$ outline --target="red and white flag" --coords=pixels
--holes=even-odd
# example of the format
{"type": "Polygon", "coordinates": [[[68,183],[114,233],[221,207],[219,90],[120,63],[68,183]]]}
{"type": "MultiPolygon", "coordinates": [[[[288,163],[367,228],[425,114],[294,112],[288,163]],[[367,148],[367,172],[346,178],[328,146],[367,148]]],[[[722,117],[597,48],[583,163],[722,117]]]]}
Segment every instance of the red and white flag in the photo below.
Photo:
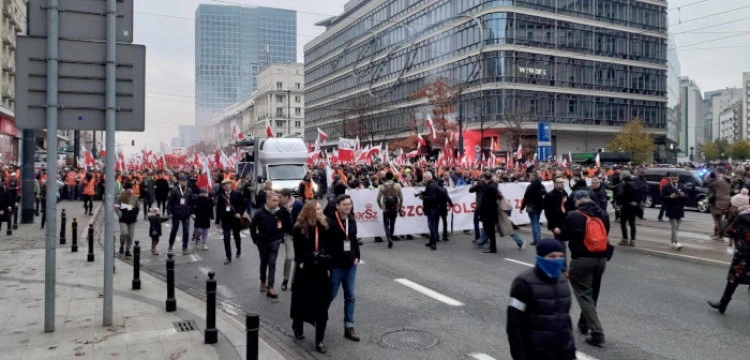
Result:
{"type": "Polygon", "coordinates": [[[426,117],[426,124],[429,129],[430,129],[433,140],[436,139],[436,132],[433,120],[430,114],[428,113],[426,117]]]}
{"type": "Polygon", "coordinates": [[[520,143],[516,153],[515,159],[517,160],[521,160],[523,156],[522,149],[522,147],[520,143]]]}
{"type": "Polygon", "coordinates": [[[422,135],[418,133],[417,136],[417,141],[420,146],[425,146],[427,145],[425,140],[420,136],[422,135]]]}
{"type": "Polygon", "coordinates": [[[511,153],[506,153],[506,165],[508,169],[512,169],[516,166],[514,166],[514,161],[511,159],[510,154],[511,153]]]}
{"type": "Polygon", "coordinates": [[[595,159],[596,166],[597,168],[601,167],[600,156],[598,152],[595,159]]]}
{"type": "Polygon", "coordinates": [[[319,139],[323,142],[327,140],[328,139],[328,135],[319,128],[317,128],[318,135],[318,139],[319,139]]]}
{"type": "Polygon", "coordinates": [[[266,129],[266,133],[267,137],[271,138],[275,137],[273,135],[273,130],[272,130],[270,122],[269,122],[266,129]]]}

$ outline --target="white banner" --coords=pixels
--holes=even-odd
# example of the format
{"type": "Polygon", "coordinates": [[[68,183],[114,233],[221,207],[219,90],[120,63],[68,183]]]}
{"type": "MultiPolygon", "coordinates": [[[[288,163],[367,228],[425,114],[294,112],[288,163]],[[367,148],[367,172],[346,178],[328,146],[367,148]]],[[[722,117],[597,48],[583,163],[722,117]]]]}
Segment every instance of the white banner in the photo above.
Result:
{"type": "Polygon", "coordinates": [[[357,149],[357,140],[353,139],[339,138],[339,148],[348,149],[357,149]]]}
{"type": "MultiPolygon", "coordinates": [[[[378,190],[351,189],[346,192],[352,198],[358,229],[358,236],[364,238],[385,236],[382,213],[377,204],[377,198],[378,190]]],[[[422,200],[413,195],[424,188],[403,188],[403,206],[400,214],[396,221],[395,235],[400,235],[429,233],[426,218],[423,213],[422,200]]],[[[473,221],[476,208],[475,193],[469,193],[470,186],[461,186],[454,188],[449,188],[448,192],[454,204],[447,215],[448,229],[452,228],[454,232],[474,229],[473,221]]],[[[503,183],[498,185],[499,190],[512,206],[511,221],[517,225],[525,225],[531,223],[525,210],[522,214],[520,208],[525,191],[530,183],[503,183]]],[[[553,183],[549,181],[543,183],[548,192],[553,189],[553,183]]],[[[565,186],[567,193],[571,192],[569,186],[566,182],[565,186]]],[[[546,219],[543,213],[540,220],[544,223],[546,219]]],[[[442,233],[442,222],[438,228],[442,233]]]]}

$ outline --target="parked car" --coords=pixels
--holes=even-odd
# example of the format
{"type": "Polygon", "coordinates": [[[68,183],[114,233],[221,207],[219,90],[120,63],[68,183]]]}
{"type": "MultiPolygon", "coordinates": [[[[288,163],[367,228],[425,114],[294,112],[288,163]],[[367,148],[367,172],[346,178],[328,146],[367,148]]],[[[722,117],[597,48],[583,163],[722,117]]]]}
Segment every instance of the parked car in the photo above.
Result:
{"type": "Polygon", "coordinates": [[[695,208],[699,211],[705,213],[709,212],[708,195],[708,189],[704,186],[701,178],[695,173],[691,171],[683,169],[655,168],[650,168],[645,170],[649,189],[644,205],[647,207],[653,207],[661,203],[661,198],[659,190],[659,186],[661,179],[667,176],[667,174],[677,172],[679,175],[679,182],[685,186],[687,199],[686,206],[695,208]]]}

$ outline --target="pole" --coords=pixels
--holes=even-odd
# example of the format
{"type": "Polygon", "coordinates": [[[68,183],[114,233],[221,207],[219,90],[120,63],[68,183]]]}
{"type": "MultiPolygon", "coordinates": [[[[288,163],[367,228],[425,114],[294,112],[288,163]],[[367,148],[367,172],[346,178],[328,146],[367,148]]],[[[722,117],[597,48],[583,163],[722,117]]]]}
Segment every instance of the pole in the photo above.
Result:
{"type": "Polygon", "coordinates": [[[290,98],[291,90],[288,90],[286,91],[287,95],[288,104],[287,109],[287,114],[288,122],[287,120],[288,130],[288,134],[286,135],[291,135],[291,121],[290,102],[290,98]]]}
{"type": "Polygon", "coordinates": [[[216,295],[217,283],[214,277],[216,272],[210,271],[208,274],[209,278],[206,283],[207,299],[207,303],[206,328],[204,332],[204,340],[205,344],[214,344],[217,342],[216,315],[216,295]]]}
{"type": "Polygon", "coordinates": [[[72,240],[72,247],[71,251],[74,252],[78,252],[78,245],[77,241],[78,235],[78,225],[77,220],[78,219],[74,218],[71,226],[72,232],[71,236],[72,240]]]}
{"type": "Polygon", "coordinates": [[[134,276],[132,282],[132,290],[141,290],[141,282],[139,274],[140,274],[140,250],[139,241],[135,241],[135,245],[133,249],[133,260],[134,276]]]}
{"type": "Polygon", "coordinates": [[[115,160],[116,82],[116,0],[107,0],[107,19],[106,82],[106,102],[105,145],[107,149],[105,163],[105,173],[106,181],[104,238],[105,242],[104,256],[103,303],[103,326],[111,326],[113,322],[113,284],[114,262],[114,210],[114,192],[116,186],[114,166],[115,160]]]}
{"type": "Polygon", "coordinates": [[[46,228],[45,257],[45,323],[44,328],[45,332],[51,332],[55,330],[55,292],[56,270],[56,238],[55,233],[57,226],[57,205],[56,201],[57,185],[55,178],[57,172],[58,88],[58,58],[59,0],[48,0],[47,18],[48,22],[47,27],[48,34],[47,41],[47,89],[46,96],[47,106],[46,110],[47,134],[47,170],[50,177],[46,184],[47,188],[46,211],[49,215],[48,224],[46,228]]]}
{"type": "Polygon", "coordinates": [[[258,360],[258,342],[259,320],[259,315],[257,314],[251,313],[246,315],[246,360],[258,360]]]}
{"type": "Polygon", "coordinates": [[[458,159],[464,156],[464,147],[463,124],[463,103],[461,99],[461,95],[460,90],[457,96],[459,113],[458,116],[459,137],[458,140],[458,159]]]}
{"type": "Polygon", "coordinates": [[[89,225],[88,232],[88,249],[87,262],[92,262],[95,260],[94,251],[94,232],[93,225],[89,225]]]}
{"type": "Polygon", "coordinates": [[[22,157],[22,164],[21,175],[22,183],[21,210],[21,224],[30,224],[34,222],[34,217],[35,211],[34,207],[35,203],[34,185],[34,161],[35,139],[35,130],[31,129],[23,129],[22,157]]]}
{"type": "Polygon", "coordinates": [[[174,270],[175,262],[174,264],[173,254],[168,253],[166,263],[167,288],[166,311],[168,312],[172,312],[176,311],[175,286],[174,270]]]}
{"type": "Polygon", "coordinates": [[[76,168],[85,167],[85,164],[79,164],[78,160],[81,155],[80,152],[80,131],[78,130],[74,130],[74,147],[73,151],[74,157],[74,163],[76,168]]]}
{"type": "Polygon", "coordinates": [[[13,233],[12,218],[13,207],[12,206],[8,206],[6,211],[7,217],[6,215],[7,222],[7,226],[6,235],[10,237],[13,233]]]}

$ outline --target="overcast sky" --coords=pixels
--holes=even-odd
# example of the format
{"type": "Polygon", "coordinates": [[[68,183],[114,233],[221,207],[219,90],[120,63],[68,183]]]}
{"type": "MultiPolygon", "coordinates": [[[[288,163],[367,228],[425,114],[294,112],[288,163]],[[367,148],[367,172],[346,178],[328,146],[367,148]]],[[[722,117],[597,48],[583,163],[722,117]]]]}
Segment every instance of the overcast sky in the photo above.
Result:
{"type": "MultiPolygon", "coordinates": [[[[303,62],[303,46],[324,30],[312,24],[333,15],[341,14],[345,0],[312,1],[308,0],[157,0],[153,1],[135,1],[135,43],[147,45],[146,133],[118,133],[118,143],[128,144],[121,149],[130,153],[130,141],[135,138],[137,150],[145,147],[158,150],[160,140],[168,145],[172,137],[177,136],[177,126],[194,124],[194,14],[199,3],[216,4],[278,7],[297,11],[298,31],[297,37],[298,61],[303,62]]],[[[670,0],[669,20],[670,30],[674,35],[681,64],[682,75],[695,79],[703,91],[741,86],[742,72],[750,70],[750,0],[670,0]]]]}

